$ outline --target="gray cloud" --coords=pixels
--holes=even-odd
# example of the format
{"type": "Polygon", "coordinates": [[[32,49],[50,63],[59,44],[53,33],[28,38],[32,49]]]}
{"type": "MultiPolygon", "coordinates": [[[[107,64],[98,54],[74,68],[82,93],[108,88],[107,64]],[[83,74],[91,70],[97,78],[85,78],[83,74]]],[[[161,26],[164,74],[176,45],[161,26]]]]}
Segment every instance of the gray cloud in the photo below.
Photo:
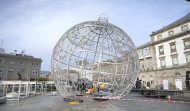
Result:
{"type": "Polygon", "coordinates": [[[183,16],[187,14],[190,4],[185,1],[161,0],[157,1],[153,0],[132,0],[68,0],[17,0],[0,0],[0,39],[4,39],[3,47],[5,48],[7,53],[13,52],[15,49],[21,52],[24,48],[26,50],[26,54],[32,55],[35,57],[41,57],[43,60],[42,66],[42,70],[50,70],[51,55],[54,47],[57,42],[64,33],[70,28],[76,24],[86,21],[93,20],[97,20],[100,13],[107,13],[109,16],[109,22],[113,24],[122,28],[132,39],[137,46],[145,43],[150,41],[150,36],[151,32],[157,30],[163,26],[168,24],[183,16]],[[142,39],[139,42],[139,38],[144,38],[142,39]],[[163,21],[161,20],[166,19],[163,21]]]}

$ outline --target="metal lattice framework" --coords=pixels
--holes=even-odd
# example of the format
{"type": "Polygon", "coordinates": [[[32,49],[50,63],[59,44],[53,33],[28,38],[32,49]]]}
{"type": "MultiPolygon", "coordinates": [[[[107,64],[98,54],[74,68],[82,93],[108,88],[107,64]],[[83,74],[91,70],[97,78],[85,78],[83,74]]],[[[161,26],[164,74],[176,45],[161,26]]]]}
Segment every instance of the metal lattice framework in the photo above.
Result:
{"type": "Polygon", "coordinates": [[[90,84],[99,83],[105,84],[102,86],[96,86],[96,93],[109,97],[122,97],[128,94],[134,85],[136,81],[138,72],[138,57],[137,52],[135,46],[130,38],[123,30],[116,26],[112,24],[108,23],[108,19],[104,17],[100,17],[97,21],[89,21],[78,24],[74,26],[66,32],[60,39],[56,45],[53,51],[52,58],[52,71],[54,80],[56,87],[61,94],[65,96],[72,96],[78,94],[82,90],[87,90],[90,84]]]}

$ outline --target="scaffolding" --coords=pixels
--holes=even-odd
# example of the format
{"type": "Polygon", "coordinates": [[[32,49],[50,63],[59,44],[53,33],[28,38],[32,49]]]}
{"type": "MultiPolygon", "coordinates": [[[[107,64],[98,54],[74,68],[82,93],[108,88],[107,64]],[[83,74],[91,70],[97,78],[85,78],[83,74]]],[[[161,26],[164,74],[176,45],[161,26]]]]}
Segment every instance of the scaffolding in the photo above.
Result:
{"type": "Polygon", "coordinates": [[[4,94],[7,98],[7,100],[20,100],[20,96],[21,92],[22,81],[2,81],[3,89],[3,96],[4,94]]]}
{"type": "Polygon", "coordinates": [[[48,93],[46,91],[48,85],[52,86],[50,88],[51,93],[53,92],[52,87],[53,85],[54,87],[54,82],[52,81],[36,81],[38,82],[34,81],[1,81],[0,84],[1,89],[2,87],[1,91],[2,89],[2,96],[6,96],[7,98],[7,100],[20,100],[20,98],[26,98],[30,96],[41,95],[48,93]]]}

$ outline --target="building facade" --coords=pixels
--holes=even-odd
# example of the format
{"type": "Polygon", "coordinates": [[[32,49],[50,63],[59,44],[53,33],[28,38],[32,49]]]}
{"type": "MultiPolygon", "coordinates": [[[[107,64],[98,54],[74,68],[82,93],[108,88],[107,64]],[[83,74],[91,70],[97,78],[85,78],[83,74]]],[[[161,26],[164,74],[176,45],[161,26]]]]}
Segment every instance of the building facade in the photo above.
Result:
{"type": "Polygon", "coordinates": [[[30,56],[22,54],[7,54],[3,52],[1,52],[0,55],[0,80],[22,80],[27,81],[31,80],[32,81],[36,79],[36,78],[40,76],[41,62],[43,61],[39,58],[35,58],[32,56],[30,56]]]}
{"type": "Polygon", "coordinates": [[[50,81],[54,80],[53,79],[53,77],[50,71],[40,71],[40,77],[45,78],[46,78],[50,81]]]}
{"type": "Polygon", "coordinates": [[[190,13],[188,13],[188,14],[180,19],[161,29],[152,33],[150,36],[151,38],[151,42],[147,44],[145,44],[143,48],[141,45],[138,49],[141,70],[139,75],[139,79],[146,82],[143,83],[144,86],[149,86],[152,88],[161,88],[173,90],[179,89],[180,90],[186,90],[188,85],[187,80],[189,80],[189,76],[188,71],[190,71],[190,13]],[[141,56],[142,54],[146,55],[146,48],[149,48],[152,56],[151,60],[152,61],[152,65],[153,66],[152,70],[147,70],[146,68],[151,66],[151,65],[147,65],[149,60],[145,56],[141,56]],[[153,83],[152,87],[148,84],[150,84],[153,83]],[[152,81],[151,77],[153,78],[153,82],[150,81],[152,81]]]}
{"type": "Polygon", "coordinates": [[[150,42],[148,43],[147,43],[138,47],[137,50],[138,48],[138,52],[140,64],[139,63],[140,67],[139,65],[140,71],[140,73],[138,78],[142,81],[142,85],[145,86],[147,86],[147,83],[151,88],[155,88],[156,87],[154,83],[155,81],[155,75],[154,71],[156,67],[156,63],[154,62],[154,58],[152,57],[154,57],[152,48],[154,47],[151,46],[151,42],[150,42]]]}

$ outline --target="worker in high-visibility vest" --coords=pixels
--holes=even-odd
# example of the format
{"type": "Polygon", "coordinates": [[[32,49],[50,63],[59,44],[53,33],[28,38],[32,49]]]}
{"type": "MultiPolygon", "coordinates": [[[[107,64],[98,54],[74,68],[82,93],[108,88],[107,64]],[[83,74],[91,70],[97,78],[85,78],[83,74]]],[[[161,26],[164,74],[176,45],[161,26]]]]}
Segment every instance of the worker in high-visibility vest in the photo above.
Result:
{"type": "Polygon", "coordinates": [[[147,85],[146,89],[150,89],[149,85],[148,87],[147,85]]]}

